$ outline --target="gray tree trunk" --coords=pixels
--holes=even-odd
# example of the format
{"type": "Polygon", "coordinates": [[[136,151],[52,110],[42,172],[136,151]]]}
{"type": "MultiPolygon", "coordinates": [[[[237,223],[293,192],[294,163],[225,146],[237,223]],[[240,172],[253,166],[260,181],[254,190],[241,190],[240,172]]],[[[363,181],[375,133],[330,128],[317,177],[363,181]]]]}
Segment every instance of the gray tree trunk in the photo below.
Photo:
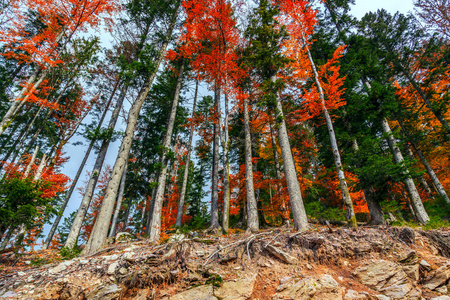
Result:
{"type": "MultiPolygon", "coordinates": [[[[279,141],[281,151],[283,160],[284,171],[287,183],[287,186],[290,199],[294,222],[294,226],[296,230],[306,230],[308,226],[307,218],[302,198],[301,191],[293,158],[286,125],[283,112],[280,96],[277,94],[276,98],[277,106],[277,110],[275,118],[277,124],[279,141]]],[[[276,77],[274,76],[271,81],[276,81],[276,77]]]]}
{"type": "MultiPolygon", "coordinates": [[[[219,222],[218,202],[219,202],[218,188],[219,180],[219,153],[220,133],[219,124],[214,123],[213,153],[212,183],[211,204],[211,212],[210,229],[216,229],[220,227],[219,222]]],[[[215,91],[215,110],[220,119],[219,105],[220,101],[220,91],[218,86],[216,84],[215,91]]]]}
{"type": "Polygon", "coordinates": [[[165,40],[160,49],[155,64],[155,68],[153,72],[146,81],[137,98],[130,109],[126,130],[112,173],[110,181],[108,182],[101,209],[83,253],[85,255],[93,253],[102,246],[107,237],[108,230],[115,201],[116,196],[119,186],[125,163],[128,157],[130,151],[135,129],[140,111],[155,78],[159,67],[164,58],[164,55],[174,28],[178,10],[177,8],[165,37],[165,40]]]}
{"type": "Polygon", "coordinates": [[[120,184],[119,192],[118,194],[116,207],[111,224],[110,233],[108,237],[114,237],[116,233],[116,229],[119,215],[121,209],[123,198],[125,183],[127,168],[128,162],[126,162],[123,172],[120,184]]]}
{"type": "MultiPolygon", "coordinates": [[[[94,138],[90,143],[87,149],[84,157],[81,163],[75,176],[71,186],[65,196],[64,201],[49,232],[43,245],[42,249],[48,249],[59,224],[61,220],[65,210],[80,177],[95,142],[94,138]]],[[[114,95],[117,87],[117,83],[114,89],[102,115],[97,126],[97,131],[101,129],[102,124],[105,118],[114,95]]]]}
{"type": "MultiPolygon", "coordinates": [[[[192,144],[194,132],[194,127],[191,126],[189,139],[188,143],[188,147],[186,156],[185,167],[183,178],[182,186],[180,194],[180,198],[178,208],[176,221],[175,226],[180,227],[182,226],[182,220],[185,200],[186,194],[187,186],[189,171],[190,159],[192,148],[192,144]]],[[[194,100],[192,112],[192,118],[194,118],[195,114],[197,98],[198,94],[198,79],[196,85],[194,96],[194,100]]]]}
{"type": "MultiPolygon", "coordinates": [[[[79,208],[73,222],[64,247],[71,249],[77,244],[79,234],[90,204],[104,162],[110,142],[109,137],[103,140],[98,154],[89,180],[79,208]]],[[[122,89],[109,122],[107,129],[113,131],[115,127],[128,89],[128,85],[123,85],[122,89]]]]}
{"type": "MultiPolygon", "coordinates": [[[[417,180],[422,187],[424,189],[428,196],[433,198],[433,193],[430,187],[423,176],[424,175],[421,175],[417,177],[417,180]]],[[[407,142],[405,145],[405,151],[411,161],[415,160],[415,157],[410,145],[407,142]]]]}
{"type": "Polygon", "coordinates": [[[149,231],[149,242],[155,242],[159,241],[160,237],[161,229],[161,215],[164,198],[167,172],[167,160],[168,162],[167,153],[169,150],[172,138],[176,116],[182,84],[184,72],[184,63],[183,61],[180,69],[171,110],[168,121],[166,134],[163,141],[163,148],[161,156],[161,160],[162,166],[158,180],[158,184],[155,197],[153,201],[153,208],[150,226],[149,231]]]}
{"type": "MultiPolygon", "coordinates": [[[[228,97],[225,93],[225,103],[224,126],[224,132],[222,140],[223,152],[224,179],[224,194],[222,226],[223,232],[228,232],[229,226],[230,203],[231,199],[230,178],[229,153],[229,129],[228,122],[229,116],[228,101],[228,97]]],[[[220,128],[222,127],[220,121],[220,114],[219,116],[219,124],[220,128]]]]}
{"type": "MultiPolygon", "coordinates": [[[[409,174],[409,170],[405,167],[404,173],[408,176],[405,181],[405,185],[411,200],[411,204],[413,208],[417,218],[419,222],[425,224],[429,222],[429,217],[424,207],[421,199],[413,180],[409,174]]],[[[402,155],[388,123],[386,119],[382,117],[381,123],[383,132],[387,135],[387,140],[392,153],[394,157],[394,161],[398,164],[403,163],[404,159],[402,155]]]]}
{"type": "Polygon", "coordinates": [[[253,177],[252,149],[251,140],[249,111],[248,98],[243,99],[244,124],[245,138],[245,154],[246,176],[247,203],[247,231],[255,232],[259,230],[258,210],[255,195],[253,177]]]}
{"type": "Polygon", "coordinates": [[[408,138],[412,146],[419,157],[422,163],[426,169],[438,193],[446,202],[450,204],[450,200],[444,188],[439,179],[426,158],[423,154],[419,147],[417,143],[412,140],[409,133],[403,123],[403,122],[399,121],[399,123],[403,131],[408,138]]]}
{"type": "MultiPolygon", "coordinates": [[[[348,188],[342,164],[337,142],[332,121],[325,104],[325,98],[324,93],[322,87],[320,83],[319,76],[314,62],[310,52],[308,46],[306,46],[307,53],[315,79],[315,82],[317,86],[322,107],[323,114],[324,114],[329,134],[334,158],[342,195],[344,204],[345,204],[347,212],[347,221],[351,224],[352,228],[357,226],[356,217],[354,212],[353,205],[348,188]]],[[[306,44],[303,38],[304,45],[306,44]]]]}
{"type": "Polygon", "coordinates": [[[12,235],[16,228],[12,226],[10,226],[0,246],[0,251],[5,249],[9,242],[10,242],[12,235]]]}

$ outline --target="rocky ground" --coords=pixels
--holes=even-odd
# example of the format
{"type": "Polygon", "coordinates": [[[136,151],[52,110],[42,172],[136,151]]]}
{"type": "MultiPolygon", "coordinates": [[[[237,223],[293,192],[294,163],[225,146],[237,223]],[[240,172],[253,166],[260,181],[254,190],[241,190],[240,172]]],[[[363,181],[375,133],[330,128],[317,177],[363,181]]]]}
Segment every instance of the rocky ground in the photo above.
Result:
{"type": "MultiPolygon", "coordinates": [[[[33,267],[26,254],[19,258],[14,254],[3,254],[0,258],[0,299],[162,299],[167,300],[272,299],[449,299],[450,277],[450,229],[424,231],[420,229],[389,227],[361,227],[357,229],[322,227],[318,226],[305,233],[293,233],[289,228],[268,230],[252,235],[238,234],[219,236],[193,233],[189,235],[174,234],[167,242],[153,246],[143,241],[136,241],[125,235],[118,236],[115,244],[110,245],[93,255],[33,267]]],[[[51,252],[42,252],[47,256],[51,252]]]]}

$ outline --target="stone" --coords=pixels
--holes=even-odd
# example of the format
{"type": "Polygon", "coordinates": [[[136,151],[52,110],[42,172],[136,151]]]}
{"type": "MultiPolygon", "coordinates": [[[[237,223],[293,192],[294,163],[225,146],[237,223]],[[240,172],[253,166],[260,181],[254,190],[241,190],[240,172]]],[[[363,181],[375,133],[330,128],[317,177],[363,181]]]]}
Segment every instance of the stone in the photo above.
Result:
{"type": "Polygon", "coordinates": [[[118,272],[122,275],[125,275],[128,271],[125,267],[121,267],[118,272]]]}
{"type": "Polygon", "coordinates": [[[116,234],[115,241],[117,243],[124,243],[129,242],[134,240],[134,238],[130,233],[126,232],[120,232],[116,234]]]}
{"type": "Polygon", "coordinates": [[[432,269],[430,264],[425,260],[422,259],[419,264],[421,264],[419,265],[427,270],[431,270],[432,269]]]}
{"type": "Polygon", "coordinates": [[[286,276],[288,277],[284,277],[279,280],[280,285],[281,284],[284,284],[292,280],[292,277],[286,276]]]}
{"type": "Polygon", "coordinates": [[[59,264],[59,265],[49,270],[49,273],[52,274],[56,274],[61,272],[67,269],[67,267],[71,265],[71,264],[75,262],[73,260],[69,260],[59,264]]]}
{"type": "Polygon", "coordinates": [[[122,290],[122,288],[116,284],[112,284],[105,287],[103,287],[87,295],[86,298],[88,300],[109,300],[118,299],[122,290]]]}
{"type": "Polygon", "coordinates": [[[244,300],[249,299],[253,291],[254,285],[256,281],[257,274],[248,277],[234,282],[230,281],[224,282],[222,286],[214,291],[214,296],[220,299],[227,300],[244,300]]]}
{"type": "Polygon", "coordinates": [[[423,287],[428,289],[433,290],[440,286],[445,284],[448,279],[450,279],[450,263],[447,263],[447,264],[432,272],[424,279],[423,283],[423,287]]]}
{"type": "Polygon", "coordinates": [[[444,295],[442,296],[440,296],[429,299],[431,300],[450,300],[450,296],[444,295]]]}
{"type": "Polygon", "coordinates": [[[122,257],[124,258],[122,259],[129,260],[130,260],[134,257],[135,253],[133,252],[126,252],[122,257]]]}
{"type": "Polygon", "coordinates": [[[2,298],[17,297],[18,295],[18,294],[12,291],[7,291],[7,292],[0,296],[2,298]]]}
{"type": "Polygon", "coordinates": [[[115,271],[119,264],[118,262],[115,262],[111,264],[108,267],[107,273],[108,275],[112,275],[116,272],[115,271]]]}
{"type": "Polygon", "coordinates": [[[344,300],[366,300],[370,299],[369,295],[367,293],[363,292],[359,292],[349,289],[351,290],[348,290],[344,297],[344,300]]]}
{"type": "Polygon", "coordinates": [[[403,271],[406,273],[409,278],[415,282],[419,280],[419,264],[415,264],[417,265],[410,265],[402,266],[403,271]]]}
{"type": "Polygon", "coordinates": [[[80,261],[79,259],[79,263],[83,265],[86,264],[90,263],[89,262],[89,260],[87,260],[81,259],[80,261]]]}
{"type": "Polygon", "coordinates": [[[435,289],[436,292],[444,295],[448,294],[448,290],[447,286],[443,285],[444,286],[440,286],[436,288],[435,289]]]}
{"type": "Polygon", "coordinates": [[[407,275],[403,270],[400,265],[390,261],[380,260],[376,260],[369,264],[358,268],[353,273],[353,274],[359,282],[385,295],[394,299],[403,299],[407,298],[412,299],[420,299],[421,291],[415,288],[414,288],[407,275]]]}
{"type": "Polygon", "coordinates": [[[196,251],[196,255],[199,257],[203,257],[205,255],[204,251],[196,251]]]}
{"type": "Polygon", "coordinates": [[[23,263],[26,265],[30,265],[31,263],[31,261],[29,260],[27,260],[23,263]]]}
{"type": "Polygon", "coordinates": [[[284,262],[288,264],[296,264],[298,263],[298,259],[283,251],[282,250],[271,245],[267,245],[266,249],[267,249],[269,253],[278,258],[284,262]]]}
{"type": "Polygon", "coordinates": [[[185,235],[183,234],[175,234],[173,235],[169,238],[168,243],[174,243],[183,241],[185,239],[185,235]]]}
{"type": "Polygon", "coordinates": [[[402,264],[408,264],[406,265],[416,264],[418,261],[418,256],[416,252],[417,251],[411,250],[409,251],[405,251],[399,254],[397,257],[398,262],[402,264]]]}
{"type": "Polygon", "coordinates": [[[343,299],[345,291],[345,288],[341,287],[333,278],[332,276],[326,274],[318,277],[308,277],[301,280],[289,286],[280,293],[275,296],[274,299],[338,299],[343,299]]]}
{"type": "Polygon", "coordinates": [[[182,292],[170,297],[165,297],[161,299],[164,300],[194,300],[192,299],[201,300],[217,300],[213,293],[213,289],[212,285],[202,285],[183,292],[182,292]]]}
{"type": "Polygon", "coordinates": [[[310,264],[306,264],[306,268],[309,270],[312,270],[313,268],[310,264]]]}
{"type": "Polygon", "coordinates": [[[20,271],[16,274],[19,276],[24,276],[27,274],[24,272],[20,271]]]}
{"type": "Polygon", "coordinates": [[[375,295],[374,297],[378,300],[391,300],[391,298],[384,295],[375,295]]]}

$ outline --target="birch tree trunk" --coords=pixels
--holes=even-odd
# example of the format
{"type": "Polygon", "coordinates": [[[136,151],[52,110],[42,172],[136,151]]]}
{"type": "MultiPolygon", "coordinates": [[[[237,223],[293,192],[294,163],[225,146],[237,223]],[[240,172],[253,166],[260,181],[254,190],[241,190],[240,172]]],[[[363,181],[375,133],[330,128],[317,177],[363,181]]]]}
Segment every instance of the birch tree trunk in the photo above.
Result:
{"type": "MultiPolygon", "coordinates": [[[[430,220],[428,215],[424,207],[421,199],[413,180],[409,174],[409,170],[405,167],[404,174],[408,176],[405,180],[405,185],[411,200],[411,204],[413,208],[417,218],[420,223],[426,224],[430,220]]],[[[402,164],[404,161],[403,155],[402,155],[388,123],[386,118],[382,118],[381,123],[383,131],[387,136],[387,140],[392,153],[394,157],[394,161],[398,164],[402,164]]]]}
{"type": "Polygon", "coordinates": [[[15,231],[16,227],[10,226],[0,246],[0,251],[6,249],[6,247],[10,241],[13,233],[15,231]]]}
{"type": "MultiPolygon", "coordinates": [[[[77,244],[79,234],[84,220],[90,205],[93,194],[108,150],[110,142],[110,137],[108,137],[103,140],[98,154],[89,180],[84,194],[78,210],[70,230],[64,247],[71,249],[77,244]]],[[[128,89],[128,85],[123,85],[122,89],[109,122],[107,129],[109,131],[113,131],[115,127],[128,89]]]]}
{"type": "MultiPolygon", "coordinates": [[[[307,218],[302,198],[301,191],[293,158],[284,116],[280,97],[277,92],[276,99],[277,109],[275,118],[278,129],[279,142],[283,160],[284,173],[286,178],[288,191],[290,199],[294,222],[294,226],[296,230],[306,230],[308,226],[307,218]]],[[[276,82],[276,76],[272,76],[272,81],[276,82]]]]}
{"type": "Polygon", "coordinates": [[[403,123],[404,122],[399,121],[399,123],[403,131],[409,140],[412,146],[419,157],[422,163],[426,169],[438,193],[445,201],[445,202],[450,204],[450,200],[442,184],[431,166],[426,158],[423,154],[418,145],[411,137],[408,130],[406,128],[403,123]]]}
{"type": "MultiPolygon", "coordinates": [[[[192,149],[192,145],[194,132],[194,127],[191,126],[189,139],[188,143],[188,147],[186,156],[185,167],[183,178],[182,186],[180,194],[180,198],[178,206],[177,216],[175,226],[180,227],[182,226],[182,221],[185,199],[189,172],[190,158],[192,149]]],[[[198,79],[196,85],[194,96],[194,100],[192,112],[192,118],[194,118],[195,114],[197,98],[198,94],[198,79]]]]}
{"type": "MultiPolygon", "coordinates": [[[[218,192],[219,176],[219,159],[220,127],[218,123],[214,122],[214,128],[213,151],[213,157],[212,180],[211,207],[211,212],[210,229],[216,229],[220,227],[219,222],[218,202],[219,200],[218,192]]],[[[220,106],[220,89],[216,84],[215,91],[215,111],[220,119],[220,114],[219,110],[220,106]]]]}
{"type": "MultiPolygon", "coordinates": [[[[49,232],[43,245],[42,249],[48,249],[58,226],[61,220],[68,203],[77,184],[92,149],[96,140],[92,139],[87,149],[84,157],[80,165],[70,188],[67,192],[65,196],[64,201],[49,232]]],[[[112,100],[115,94],[119,81],[118,81],[114,88],[99,122],[96,129],[98,131],[100,130],[103,122],[109,109],[112,100]]]]}
{"type": "Polygon", "coordinates": [[[342,195],[344,204],[345,204],[347,212],[347,221],[351,224],[352,228],[357,226],[356,217],[354,212],[353,205],[348,188],[342,164],[337,142],[332,121],[326,106],[324,93],[320,82],[318,73],[316,67],[309,49],[305,42],[304,38],[302,43],[304,43],[314,76],[318,91],[321,102],[323,114],[324,114],[329,134],[334,158],[342,195]]]}
{"type": "Polygon", "coordinates": [[[116,207],[111,224],[110,233],[108,237],[114,237],[116,233],[116,226],[118,221],[118,217],[121,209],[124,191],[126,176],[128,162],[126,162],[125,165],[122,176],[120,184],[119,192],[118,194],[116,207]]]}
{"type": "Polygon", "coordinates": [[[245,138],[245,154],[246,176],[247,203],[247,231],[254,232],[259,231],[259,225],[257,203],[255,196],[253,177],[252,149],[251,140],[249,111],[248,98],[243,99],[244,124],[245,138]]]}
{"type": "MultiPolygon", "coordinates": [[[[417,177],[417,180],[424,190],[429,197],[433,198],[433,193],[430,187],[423,176],[424,175],[421,175],[417,177]]],[[[409,143],[406,143],[404,148],[407,155],[410,160],[413,161],[416,159],[409,143]]]]}
{"type": "Polygon", "coordinates": [[[149,242],[156,242],[160,240],[161,226],[161,215],[164,198],[167,172],[167,153],[170,147],[174,128],[175,121],[183,79],[184,71],[184,61],[183,61],[180,68],[172,106],[167,125],[167,130],[163,141],[161,158],[162,168],[159,175],[155,198],[153,200],[153,208],[150,226],[149,227],[149,242]]]}

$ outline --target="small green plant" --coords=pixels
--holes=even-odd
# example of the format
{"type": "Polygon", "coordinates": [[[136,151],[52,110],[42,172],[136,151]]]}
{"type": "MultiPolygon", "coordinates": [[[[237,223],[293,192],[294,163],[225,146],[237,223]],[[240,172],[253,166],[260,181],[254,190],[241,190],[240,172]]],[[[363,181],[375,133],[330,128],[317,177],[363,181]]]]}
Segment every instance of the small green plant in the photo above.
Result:
{"type": "Polygon", "coordinates": [[[305,208],[307,215],[308,215],[313,218],[319,219],[336,220],[340,220],[344,221],[345,219],[345,210],[344,210],[340,208],[334,208],[325,206],[324,204],[319,201],[314,201],[305,204],[305,208]]]}
{"type": "Polygon", "coordinates": [[[71,249],[72,248],[63,247],[59,252],[60,255],[65,259],[69,260],[74,258],[78,256],[81,252],[81,248],[77,245],[76,245],[71,249]]]}
{"type": "Polygon", "coordinates": [[[31,259],[30,258],[31,265],[34,266],[41,266],[46,264],[50,261],[49,260],[43,257],[35,257],[31,259]]]}
{"type": "Polygon", "coordinates": [[[220,287],[222,285],[223,279],[220,275],[216,274],[210,274],[208,280],[206,280],[205,284],[211,284],[215,287],[220,287]]]}

